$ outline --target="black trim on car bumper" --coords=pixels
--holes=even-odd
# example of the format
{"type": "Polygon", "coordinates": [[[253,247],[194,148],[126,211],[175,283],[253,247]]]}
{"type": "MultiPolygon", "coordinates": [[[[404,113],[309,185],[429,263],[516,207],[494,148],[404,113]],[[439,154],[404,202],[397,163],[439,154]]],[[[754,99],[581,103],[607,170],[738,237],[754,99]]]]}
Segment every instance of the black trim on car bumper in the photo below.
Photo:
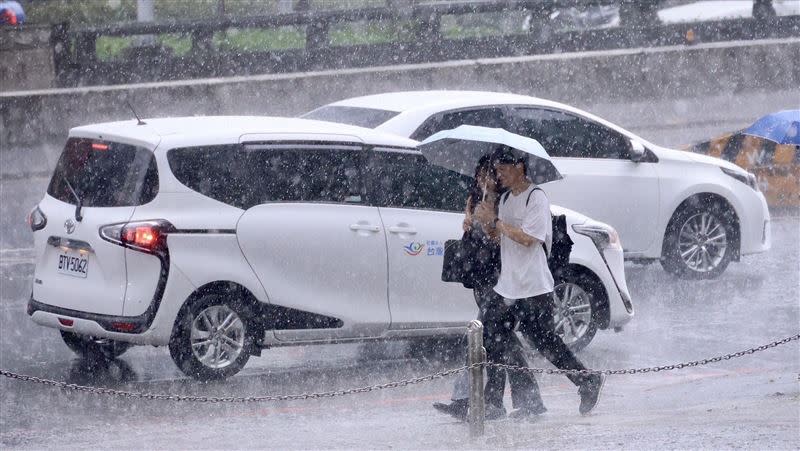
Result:
{"type": "Polygon", "coordinates": [[[108,331],[122,333],[140,333],[145,331],[149,326],[154,315],[149,315],[150,309],[142,315],[133,317],[96,314],[53,306],[36,301],[31,296],[27,308],[27,312],[30,317],[36,312],[39,311],[67,317],[87,320],[95,322],[108,331]],[[114,324],[117,323],[135,324],[134,330],[122,332],[115,329],[114,324]]]}
{"type": "Polygon", "coordinates": [[[237,230],[233,229],[175,229],[169,233],[178,234],[235,234],[237,230]]]}

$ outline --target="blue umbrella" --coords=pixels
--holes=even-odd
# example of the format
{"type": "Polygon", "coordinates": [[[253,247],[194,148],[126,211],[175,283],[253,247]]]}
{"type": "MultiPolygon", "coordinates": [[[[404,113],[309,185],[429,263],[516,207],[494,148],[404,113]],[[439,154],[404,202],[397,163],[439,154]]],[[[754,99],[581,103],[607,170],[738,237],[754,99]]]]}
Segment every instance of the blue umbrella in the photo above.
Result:
{"type": "Polygon", "coordinates": [[[781,144],[787,144],[800,145],[800,110],[786,110],[764,116],[758,120],[748,128],[741,133],[763,138],[781,144]]]}
{"type": "Polygon", "coordinates": [[[549,155],[538,141],[497,128],[491,128],[467,125],[462,125],[454,129],[443,130],[432,135],[416,146],[430,163],[472,177],[479,160],[483,155],[491,154],[500,146],[506,146],[526,161],[529,178],[538,185],[563,178],[552,162],[549,155]]]}

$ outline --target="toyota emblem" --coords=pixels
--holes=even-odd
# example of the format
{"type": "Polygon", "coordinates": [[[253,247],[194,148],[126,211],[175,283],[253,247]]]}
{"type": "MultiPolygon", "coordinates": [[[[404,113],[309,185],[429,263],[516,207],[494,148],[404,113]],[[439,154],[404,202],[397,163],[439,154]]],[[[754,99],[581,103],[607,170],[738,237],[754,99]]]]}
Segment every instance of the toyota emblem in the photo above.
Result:
{"type": "Polygon", "coordinates": [[[65,229],[68,234],[72,234],[75,230],[76,226],[76,223],[71,219],[67,219],[64,224],[65,229]]]}

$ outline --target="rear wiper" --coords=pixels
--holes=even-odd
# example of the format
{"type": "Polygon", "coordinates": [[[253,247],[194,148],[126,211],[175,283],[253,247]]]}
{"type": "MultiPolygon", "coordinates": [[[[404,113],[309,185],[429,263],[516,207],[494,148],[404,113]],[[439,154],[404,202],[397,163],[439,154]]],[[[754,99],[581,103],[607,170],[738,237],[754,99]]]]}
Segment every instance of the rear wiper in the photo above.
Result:
{"type": "Polygon", "coordinates": [[[81,216],[82,201],[74,189],[66,176],[64,176],[63,179],[74,197],[77,203],[75,213],[75,219],[79,222],[81,222],[83,217],[81,216]]]}

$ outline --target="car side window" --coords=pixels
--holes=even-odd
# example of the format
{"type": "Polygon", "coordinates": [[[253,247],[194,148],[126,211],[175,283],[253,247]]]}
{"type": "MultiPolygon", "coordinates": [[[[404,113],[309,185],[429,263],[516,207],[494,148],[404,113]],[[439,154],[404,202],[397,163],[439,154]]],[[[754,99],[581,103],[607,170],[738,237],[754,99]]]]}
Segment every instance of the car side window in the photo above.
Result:
{"type": "Polygon", "coordinates": [[[447,112],[434,115],[428,119],[412,134],[411,138],[417,140],[423,140],[435,133],[442,130],[452,129],[462,125],[473,125],[494,128],[506,128],[506,123],[503,109],[494,107],[496,108],[487,108],[447,112]]]}
{"type": "Polygon", "coordinates": [[[359,152],[355,150],[308,148],[301,146],[287,149],[285,145],[232,145],[193,148],[173,149],[168,152],[170,168],[181,183],[202,194],[222,202],[245,209],[259,204],[271,202],[300,202],[361,203],[364,195],[359,166],[359,152]]]}
{"type": "Polygon", "coordinates": [[[569,113],[541,108],[515,108],[514,113],[514,132],[537,140],[552,157],[560,157],[607,159],[628,159],[630,143],[625,136],[603,125],[569,113]]]}
{"type": "Polygon", "coordinates": [[[355,202],[360,201],[360,176],[354,152],[339,150],[312,150],[300,148],[289,150],[276,150],[245,146],[245,152],[250,154],[240,162],[249,166],[243,171],[253,171],[256,178],[253,182],[258,187],[257,192],[263,201],[280,202],[328,202],[332,203],[355,202]]]}
{"type": "Polygon", "coordinates": [[[464,210],[468,190],[472,182],[472,178],[429,164],[421,155],[392,152],[375,151],[370,157],[365,169],[368,196],[372,204],[381,207],[407,208],[459,212],[464,210]]]}

